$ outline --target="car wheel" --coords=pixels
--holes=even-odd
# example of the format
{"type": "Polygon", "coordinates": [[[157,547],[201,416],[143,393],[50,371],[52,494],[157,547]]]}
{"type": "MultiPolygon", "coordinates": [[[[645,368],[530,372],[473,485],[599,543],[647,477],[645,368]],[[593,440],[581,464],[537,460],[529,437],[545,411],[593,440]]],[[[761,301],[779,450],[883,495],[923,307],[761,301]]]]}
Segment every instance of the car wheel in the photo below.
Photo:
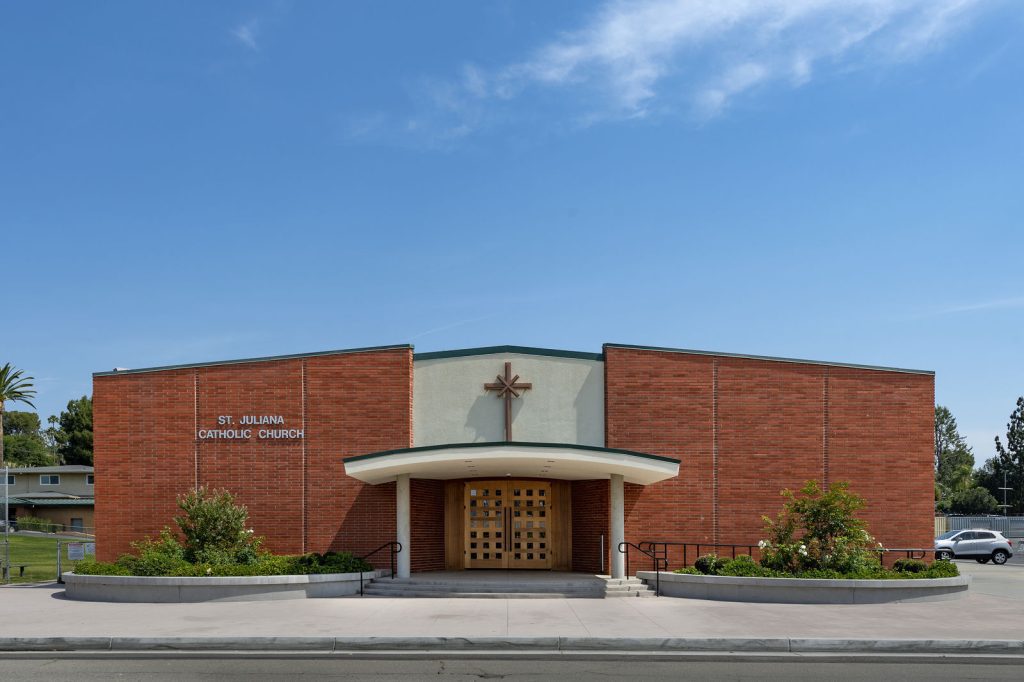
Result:
{"type": "Polygon", "coordinates": [[[941,550],[936,552],[936,560],[952,560],[953,556],[952,552],[945,550],[941,550]]]}
{"type": "Polygon", "coordinates": [[[989,561],[989,557],[980,557],[976,558],[977,563],[983,564],[987,563],[989,561]]]}
{"type": "Polygon", "coordinates": [[[1009,554],[1004,550],[995,550],[992,555],[992,560],[994,564],[1001,565],[1005,564],[1009,558],[1009,554]]]}

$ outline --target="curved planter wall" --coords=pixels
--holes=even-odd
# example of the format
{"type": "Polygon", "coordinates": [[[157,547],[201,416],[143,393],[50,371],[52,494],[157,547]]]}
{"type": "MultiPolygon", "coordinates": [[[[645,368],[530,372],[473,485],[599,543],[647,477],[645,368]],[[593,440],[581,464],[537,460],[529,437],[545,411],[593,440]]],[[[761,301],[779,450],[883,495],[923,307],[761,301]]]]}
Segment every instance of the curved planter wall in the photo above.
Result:
{"type": "MultiPolygon", "coordinates": [[[[678,574],[662,572],[660,576],[661,595],[668,596],[713,600],[770,603],[829,604],[860,604],[914,601],[939,601],[959,598],[967,592],[971,576],[963,575],[954,578],[887,580],[838,580],[779,578],[753,578],[678,574]]],[[[655,585],[656,574],[652,571],[638,571],[637,575],[651,587],[655,585]]]]}
{"type": "MultiPolygon", "coordinates": [[[[360,573],[234,577],[150,577],[82,575],[64,573],[65,595],[70,599],[90,601],[171,603],[217,601],[247,601],[336,597],[358,594],[360,590],[360,573]]],[[[364,582],[387,575],[389,571],[378,570],[363,573],[364,582]]]]}

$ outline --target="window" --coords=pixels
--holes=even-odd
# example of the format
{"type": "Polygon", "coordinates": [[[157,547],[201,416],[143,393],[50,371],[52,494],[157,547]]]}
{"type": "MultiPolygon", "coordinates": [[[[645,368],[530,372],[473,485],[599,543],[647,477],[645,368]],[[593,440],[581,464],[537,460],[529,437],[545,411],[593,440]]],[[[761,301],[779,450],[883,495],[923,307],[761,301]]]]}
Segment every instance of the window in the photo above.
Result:
{"type": "Polygon", "coordinates": [[[94,474],[87,474],[86,477],[86,485],[90,486],[94,485],[94,474]]]}
{"type": "Polygon", "coordinates": [[[60,485],[60,476],[57,474],[44,474],[40,476],[40,485],[60,485]]]}
{"type": "Polygon", "coordinates": [[[14,485],[15,483],[15,475],[13,474],[8,474],[7,477],[7,484],[10,485],[14,485]]]}
{"type": "Polygon", "coordinates": [[[989,540],[995,539],[995,535],[993,533],[985,532],[975,532],[976,539],[980,539],[989,540]]]}

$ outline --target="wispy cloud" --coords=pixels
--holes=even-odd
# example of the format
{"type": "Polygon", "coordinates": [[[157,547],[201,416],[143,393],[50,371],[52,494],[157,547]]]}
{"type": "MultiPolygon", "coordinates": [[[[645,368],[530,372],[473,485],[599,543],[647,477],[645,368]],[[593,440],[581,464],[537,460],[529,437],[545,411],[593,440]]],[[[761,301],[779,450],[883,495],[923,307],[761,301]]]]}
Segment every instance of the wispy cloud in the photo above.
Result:
{"type": "Polygon", "coordinates": [[[260,23],[258,19],[252,18],[230,29],[230,34],[242,45],[253,51],[259,51],[259,45],[257,41],[260,31],[260,23]]]}
{"type": "Polygon", "coordinates": [[[1024,307],[1024,297],[1015,297],[1013,298],[1002,298],[963,304],[953,305],[935,309],[918,314],[914,317],[920,318],[924,318],[992,310],[1019,309],[1024,307]]]}
{"type": "Polygon", "coordinates": [[[822,74],[857,68],[878,68],[914,59],[925,52],[941,48],[951,35],[985,4],[980,0],[609,0],[574,28],[527,52],[520,61],[491,67],[467,63],[456,76],[424,85],[431,95],[404,124],[458,137],[480,128],[497,109],[513,107],[517,99],[529,91],[543,91],[566,96],[565,113],[579,123],[642,118],[657,114],[684,114],[704,119],[719,115],[739,98],[773,86],[800,87],[822,74]]]}

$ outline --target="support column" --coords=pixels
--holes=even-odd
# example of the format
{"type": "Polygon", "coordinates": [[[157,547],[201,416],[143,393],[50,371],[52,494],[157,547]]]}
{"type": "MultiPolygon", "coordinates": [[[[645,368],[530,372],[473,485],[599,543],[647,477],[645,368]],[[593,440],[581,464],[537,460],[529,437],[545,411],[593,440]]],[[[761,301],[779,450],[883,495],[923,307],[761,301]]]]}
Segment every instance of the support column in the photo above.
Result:
{"type": "Polygon", "coordinates": [[[411,571],[411,500],[410,474],[399,474],[396,479],[396,539],[402,546],[402,551],[397,554],[396,561],[396,573],[398,578],[409,578],[411,571]]]}
{"type": "Polygon", "coordinates": [[[612,474],[610,480],[610,503],[611,567],[611,578],[625,578],[625,555],[619,551],[619,544],[625,541],[624,518],[624,479],[622,474],[612,474]]]}

